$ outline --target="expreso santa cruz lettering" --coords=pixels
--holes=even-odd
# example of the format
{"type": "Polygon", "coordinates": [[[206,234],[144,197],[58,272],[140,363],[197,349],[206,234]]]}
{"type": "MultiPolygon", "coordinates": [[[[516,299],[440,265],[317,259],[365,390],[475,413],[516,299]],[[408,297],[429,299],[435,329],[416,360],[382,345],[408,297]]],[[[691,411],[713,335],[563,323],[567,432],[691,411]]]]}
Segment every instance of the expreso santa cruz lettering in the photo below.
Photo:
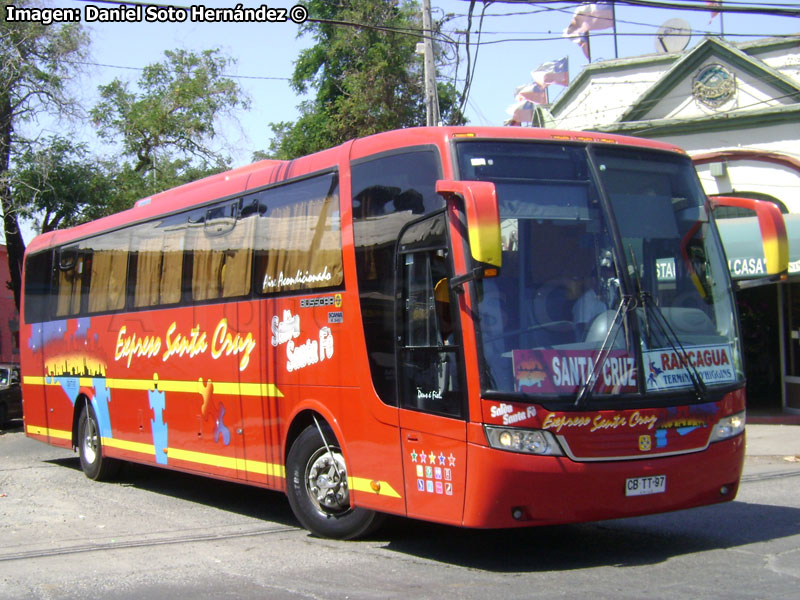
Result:
{"type": "MultiPolygon", "coordinates": [[[[289,162],[263,161],[146,198],[128,211],[33,239],[26,250],[22,299],[21,372],[27,436],[78,452],[84,474],[97,481],[117,477],[123,461],[155,465],[285,492],[298,522],[319,536],[347,539],[364,536],[390,513],[463,527],[518,527],[656,513],[733,500],[737,491],[744,455],[745,389],[740,340],[721,242],[691,162],[681,150],[659,142],[528,128],[413,128],[374,135],[289,162]]],[[[779,216],[753,205],[769,236],[767,275],[786,270],[779,216]]],[[[114,18],[147,18],[149,6],[117,7],[114,18]]],[[[98,20],[113,17],[109,8],[90,13],[98,20]]],[[[29,13],[30,18],[55,19],[57,14],[29,13]]]]}

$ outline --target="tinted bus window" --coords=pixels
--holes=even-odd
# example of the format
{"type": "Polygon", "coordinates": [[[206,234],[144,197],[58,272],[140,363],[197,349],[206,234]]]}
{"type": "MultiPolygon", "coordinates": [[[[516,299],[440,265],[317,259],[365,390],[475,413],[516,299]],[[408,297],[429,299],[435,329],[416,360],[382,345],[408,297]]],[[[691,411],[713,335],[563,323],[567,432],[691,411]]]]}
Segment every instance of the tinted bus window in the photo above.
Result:
{"type": "Polygon", "coordinates": [[[84,269],[86,261],[86,256],[78,245],[61,249],[57,254],[57,262],[56,279],[57,293],[56,316],[61,317],[79,314],[81,307],[81,300],[84,287],[84,269]]]}
{"type": "Polygon", "coordinates": [[[444,201],[435,191],[435,181],[441,177],[441,168],[438,153],[433,149],[417,150],[395,153],[360,162],[352,166],[354,237],[360,299],[364,330],[374,387],[383,401],[392,404],[396,404],[394,340],[395,317],[394,296],[394,253],[397,236],[404,225],[410,221],[444,206],[444,201]]]}
{"type": "Polygon", "coordinates": [[[25,289],[25,321],[29,323],[42,322],[48,320],[50,293],[50,286],[52,274],[52,251],[48,250],[37,254],[31,255],[26,258],[25,289]]]}
{"type": "Polygon", "coordinates": [[[185,215],[178,215],[143,224],[134,229],[132,235],[136,258],[135,278],[136,282],[133,297],[133,306],[137,308],[175,304],[181,300],[181,287],[184,256],[185,233],[187,220],[185,215]]]}
{"type": "Polygon", "coordinates": [[[257,223],[255,268],[257,289],[260,294],[273,294],[292,291],[322,290],[341,286],[343,282],[341,231],[337,175],[329,174],[266,190],[248,198],[253,221],[257,223]]]}
{"type": "Polygon", "coordinates": [[[252,272],[252,252],[255,234],[255,221],[253,217],[239,218],[241,201],[239,199],[218,204],[198,211],[190,215],[186,232],[186,246],[192,249],[192,299],[196,301],[238,297],[249,294],[251,288],[252,272]]]}
{"type": "Polygon", "coordinates": [[[94,313],[124,309],[126,300],[127,274],[130,235],[129,231],[118,231],[89,240],[85,243],[83,255],[88,259],[89,272],[88,313],[94,313]]]}

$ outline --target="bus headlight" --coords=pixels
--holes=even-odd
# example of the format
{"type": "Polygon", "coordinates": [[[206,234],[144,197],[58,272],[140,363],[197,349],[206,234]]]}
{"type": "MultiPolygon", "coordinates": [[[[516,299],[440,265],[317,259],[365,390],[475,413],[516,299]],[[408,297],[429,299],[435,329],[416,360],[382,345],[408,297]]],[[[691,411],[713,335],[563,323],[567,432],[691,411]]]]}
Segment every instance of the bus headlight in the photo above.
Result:
{"type": "Polygon", "coordinates": [[[498,427],[485,425],[485,431],[490,447],[515,452],[539,455],[564,456],[554,436],[548,431],[498,427]]]}
{"type": "Polygon", "coordinates": [[[745,411],[722,418],[714,427],[710,438],[710,442],[715,442],[731,438],[736,436],[743,432],[745,428],[745,411]]]}

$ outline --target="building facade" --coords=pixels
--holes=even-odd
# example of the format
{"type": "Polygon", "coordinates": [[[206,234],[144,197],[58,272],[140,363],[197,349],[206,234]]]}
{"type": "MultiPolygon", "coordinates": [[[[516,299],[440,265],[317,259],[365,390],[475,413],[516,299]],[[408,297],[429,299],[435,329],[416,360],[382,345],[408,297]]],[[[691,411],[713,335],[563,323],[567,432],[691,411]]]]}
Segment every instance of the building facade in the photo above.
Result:
{"type": "Polygon", "coordinates": [[[13,293],[7,284],[10,280],[7,252],[5,245],[0,245],[0,363],[19,363],[19,315],[15,305],[13,293]]]}
{"type": "MultiPolygon", "coordinates": [[[[556,128],[601,131],[656,139],[680,146],[693,157],[706,194],[751,197],[776,203],[784,214],[790,239],[790,268],[787,280],[740,289],[737,294],[746,352],[750,409],[756,411],[800,412],[800,35],[787,38],[772,38],[736,44],[713,36],[684,51],[597,62],[586,66],[550,109],[556,128]]],[[[733,279],[749,280],[764,272],[764,258],[757,243],[758,229],[754,221],[728,214],[738,219],[718,219],[733,279]]]]}

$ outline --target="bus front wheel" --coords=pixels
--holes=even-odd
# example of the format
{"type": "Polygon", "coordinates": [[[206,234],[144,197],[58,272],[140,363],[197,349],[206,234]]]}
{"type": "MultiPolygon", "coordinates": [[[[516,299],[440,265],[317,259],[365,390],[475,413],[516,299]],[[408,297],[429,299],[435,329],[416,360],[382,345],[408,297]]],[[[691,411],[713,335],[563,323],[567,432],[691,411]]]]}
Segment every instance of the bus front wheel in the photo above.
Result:
{"type": "Polygon", "coordinates": [[[382,521],[383,515],[370,510],[351,506],[346,465],[337,441],[329,428],[319,429],[315,426],[309,426],[300,434],[291,447],[286,460],[287,494],[293,512],[304,527],[320,537],[350,539],[365,535],[375,529],[382,521]]]}
{"type": "Polygon", "coordinates": [[[81,412],[78,423],[78,445],[81,467],[86,476],[95,481],[108,480],[117,474],[121,465],[120,461],[103,456],[100,429],[94,410],[87,401],[81,412]]]}

